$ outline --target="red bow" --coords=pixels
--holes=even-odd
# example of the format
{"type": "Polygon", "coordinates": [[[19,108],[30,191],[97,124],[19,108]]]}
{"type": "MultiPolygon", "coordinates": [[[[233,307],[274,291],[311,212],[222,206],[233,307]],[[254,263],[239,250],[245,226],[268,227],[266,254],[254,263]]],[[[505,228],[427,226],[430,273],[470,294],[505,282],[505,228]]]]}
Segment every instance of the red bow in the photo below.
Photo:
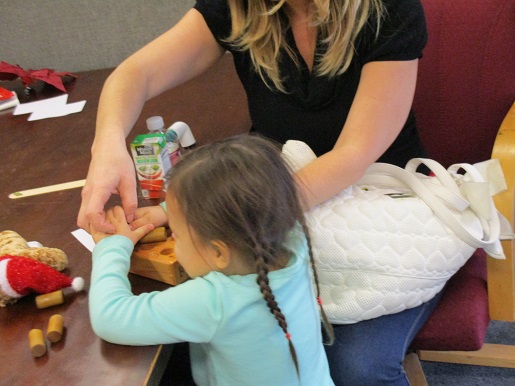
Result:
{"type": "Polygon", "coordinates": [[[67,92],[62,81],[61,77],[66,76],[71,76],[77,79],[77,76],[68,72],[56,72],[51,69],[28,70],[25,70],[18,65],[14,65],[1,61],[0,62],[0,80],[13,80],[19,77],[27,88],[29,86],[37,80],[40,80],[51,85],[64,92],[67,92]]]}

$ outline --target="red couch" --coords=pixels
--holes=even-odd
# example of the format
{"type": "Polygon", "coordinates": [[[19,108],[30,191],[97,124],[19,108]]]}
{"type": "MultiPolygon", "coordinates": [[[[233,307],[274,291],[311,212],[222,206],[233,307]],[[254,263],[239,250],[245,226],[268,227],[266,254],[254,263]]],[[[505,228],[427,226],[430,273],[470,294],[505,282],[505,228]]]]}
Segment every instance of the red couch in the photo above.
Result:
{"type": "MultiPolygon", "coordinates": [[[[501,162],[512,191],[496,201],[498,210],[502,199],[506,217],[513,223],[513,186],[515,155],[515,108],[506,119],[503,134],[498,134],[498,130],[515,100],[515,0],[422,0],[426,15],[429,40],[419,67],[419,75],[414,106],[423,141],[431,157],[446,166],[460,162],[473,163],[491,158],[495,140],[503,147],[493,156],[504,157],[501,162]],[[506,145],[505,140],[511,135],[511,145],[506,145]]],[[[463,268],[449,281],[440,304],[413,342],[412,348],[416,350],[479,350],[483,346],[485,334],[491,318],[515,321],[515,291],[513,282],[514,270],[512,244],[506,241],[503,245],[508,256],[506,261],[490,261],[482,250],[478,250],[463,268]],[[502,275],[500,282],[493,284],[496,276],[502,275]],[[487,276],[487,258],[490,272],[487,276]]]]}

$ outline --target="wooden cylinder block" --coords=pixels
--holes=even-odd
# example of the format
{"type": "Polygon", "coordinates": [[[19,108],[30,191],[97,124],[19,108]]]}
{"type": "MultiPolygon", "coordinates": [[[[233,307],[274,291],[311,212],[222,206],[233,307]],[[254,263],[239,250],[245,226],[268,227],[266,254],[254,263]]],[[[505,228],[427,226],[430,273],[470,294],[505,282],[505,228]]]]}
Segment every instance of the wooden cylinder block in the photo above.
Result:
{"type": "Polygon", "coordinates": [[[140,238],[140,243],[152,243],[165,241],[167,239],[167,235],[166,228],[164,227],[159,227],[154,229],[146,235],[141,239],[140,238]]]}
{"type": "Polygon", "coordinates": [[[42,330],[37,329],[30,330],[28,335],[30,348],[31,352],[34,357],[39,357],[43,356],[46,352],[46,345],[44,339],[42,330]]]}
{"type": "Polygon", "coordinates": [[[64,296],[62,290],[58,290],[47,294],[40,295],[35,298],[37,308],[42,309],[61,304],[64,302],[64,296]]]}
{"type": "Polygon", "coordinates": [[[49,320],[47,331],[47,338],[50,342],[55,343],[61,340],[63,334],[64,326],[64,320],[63,316],[59,314],[54,314],[49,320]]]}

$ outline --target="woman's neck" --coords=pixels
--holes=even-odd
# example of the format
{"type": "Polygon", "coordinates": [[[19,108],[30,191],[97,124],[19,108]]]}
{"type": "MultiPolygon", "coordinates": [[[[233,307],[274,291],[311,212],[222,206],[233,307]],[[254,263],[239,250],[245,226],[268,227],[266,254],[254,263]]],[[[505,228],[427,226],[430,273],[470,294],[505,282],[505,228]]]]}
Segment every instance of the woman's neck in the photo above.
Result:
{"type": "Polygon", "coordinates": [[[306,14],[307,11],[309,7],[310,1],[306,0],[288,0],[287,3],[287,7],[294,13],[306,14]]]}
{"type": "Polygon", "coordinates": [[[310,24],[310,2],[305,0],[293,0],[288,2],[287,13],[297,48],[309,69],[311,72],[314,62],[317,34],[317,28],[310,24]]]}

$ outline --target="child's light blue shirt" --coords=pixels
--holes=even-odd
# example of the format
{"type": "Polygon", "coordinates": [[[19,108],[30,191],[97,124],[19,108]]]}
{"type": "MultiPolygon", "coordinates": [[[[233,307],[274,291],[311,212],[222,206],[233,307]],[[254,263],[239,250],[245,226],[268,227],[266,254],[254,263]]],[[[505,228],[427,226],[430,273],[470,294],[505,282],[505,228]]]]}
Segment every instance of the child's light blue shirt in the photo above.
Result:
{"type": "Polygon", "coordinates": [[[293,255],[287,267],[269,273],[270,284],[278,304],[286,318],[291,336],[297,352],[300,372],[300,382],[297,376],[285,336],[274,317],[269,310],[256,282],[256,274],[227,276],[218,272],[212,272],[205,276],[191,280],[161,292],[144,293],[137,296],[132,294],[130,284],[127,277],[133,245],[129,239],[122,236],[111,236],[98,243],[93,252],[93,266],[89,296],[89,304],[91,323],[96,334],[107,341],[120,344],[136,345],[166,344],[186,341],[190,343],[191,362],[194,379],[197,385],[281,385],[334,385],[329,375],[328,363],[322,343],[319,313],[313,288],[306,239],[297,227],[292,233],[286,247],[293,255]]]}

